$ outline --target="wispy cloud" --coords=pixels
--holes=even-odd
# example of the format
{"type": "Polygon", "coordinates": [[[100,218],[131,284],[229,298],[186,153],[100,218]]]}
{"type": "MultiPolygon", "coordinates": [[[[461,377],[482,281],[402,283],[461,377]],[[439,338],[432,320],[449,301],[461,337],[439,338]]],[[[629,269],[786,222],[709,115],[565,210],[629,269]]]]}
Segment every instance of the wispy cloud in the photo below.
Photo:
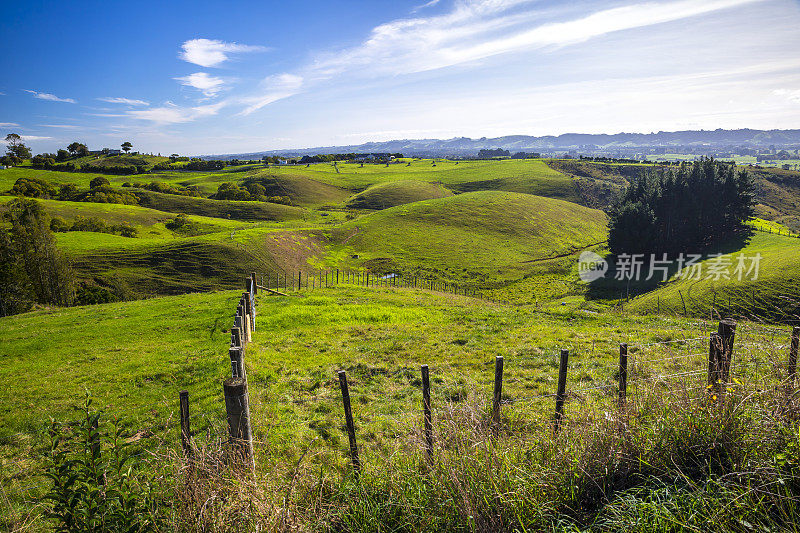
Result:
{"type": "Polygon", "coordinates": [[[101,98],[97,98],[97,100],[109,103],[120,104],[134,106],[145,106],[149,105],[149,102],[142,100],[136,99],[132,99],[121,97],[103,97],[101,98]]]}
{"type": "Polygon", "coordinates": [[[62,98],[50,93],[46,93],[40,92],[33,90],[28,90],[24,90],[24,91],[32,94],[35,98],[44,100],[49,101],[71,103],[77,103],[75,99],[69,98],[62,98]]]}
{"type": "Polygon", "coordinates": [[[204,72],[198,72],[187,76],[175,78],[178,81],[183,85],[195,88],[199,90],[207,97],[211,98],[217,96],[220,91],[225,87],[225,80],[219,77],[212,76],[204,72]]]}
{"type": "Polygon", "coordinates": [[[8,122],[0,122],[0,127],[18,127],[19,125],[18,123],[8,122]]]}
{"type": "Polygon", "coordinates": [[[44,127],[62,129],[78,129],[83,127],[81,127],[76,125],[56,124],[42,124],[39,126],[44,127]]]}
{"type": "MultiPolygon", "coordinates": [[[[34,141],[49,140],[53,139],[53,137],[46,136],[24,135],[19,136],[23,141],[28,142],[34,141]]],[[[0,144],[6,145],[7,143],[4,138],[0,139],[0,144]]]]}
{"type": "Polygon", "coordinates": [[[229,103],[224,101],[213,104],[201,106],[189,107],[178,106],[169,102],[162,106],[141,110],[130,110],[124,115],[133,118],[148,121],[162,125],[183,123],[190,122],[197,119],[215,115],[229,103]]]}
{"type": "Polygon", "coordinates": [[[180,58],[188,62],[205,67],[213,67],[219,65],[229,59],[229,54],[236,53],[263,51],[267,49],[263,46],[247,45],[203,38],[199,38],[185,41],[182,45],[183,52],[180,54],[180,58]]]}
{"type": "Polygon", "coordinates": [[[393,74],[423,72],[467,63],[511,52],[577,44],[609,33],[638,28],[679,20],[763,0],[709,0],[702,2],[691,0],[640,3],[602,10],[567,21],[541,23],[542,13],[534,9],[519,9],[527,0],[467,0],[457,3],[451,12],[441,15],[397,20],[375,27],[366,41],[351,49],[321,57],[313,66],[313,70],[324,77],[370,66],[370,71],[382,74],[393,74]]]}
{"type": "Polygon", "coordinates": [[[258,110],[271,103],[294,95],[300,92],[304,81],[302,77],[294,74],[286,73],[268,77],[262,81],[261,85],[263,90],[258,94],[251,96],[242,98],[241,102],[248,105],[239,115],[248,115],[258,110]]]}
{"type": "Polygon", "coordinates": [[[431,0],[421,5],[417,6],[412,9],[411,13],[416,13],[421,10],[431,7],[432,7],[440,3],[441,0],[431,0]]]}
{"type": "Polygon", "coordinates": [[[800,89],[778,89],[773,91],[773,94],[784,97],[790,101],[800,103],[800,89]]]}

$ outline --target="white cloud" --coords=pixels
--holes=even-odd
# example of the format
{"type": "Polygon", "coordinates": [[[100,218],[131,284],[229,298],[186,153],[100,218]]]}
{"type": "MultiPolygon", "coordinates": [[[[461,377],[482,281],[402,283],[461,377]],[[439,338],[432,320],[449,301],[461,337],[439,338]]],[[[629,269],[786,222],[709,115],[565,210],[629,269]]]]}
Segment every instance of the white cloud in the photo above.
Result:
{"type": "Polygon", "coordinates": [[[778,89],[773,91],[773,94],[784,97],[790,101],[800,103],[800,89],[778,89]]]}
{"type": "Polygon", "coordinates": [[[45,127],[61,129],[77,129],[80,127],[76,125],[53,124],[42,124],[39,126],[45,127]]]}
{"type": "Polygon", "coordinates": [[[127,112],[125,116],[137,119],[149,121],[159,124],[169,124],[186,123],[201,118],[215,115],[229,102],[223,101],[215,104],[191,107],[185,107],[177,106],[169,102],[162,106],[143,110],[132,110],[127,112]]]}
{"type": "Polygon", "coordinates": [[[225,87],[225,82],[222,78],[211,76],[207,73],[203,72],[197,72],[187,76],[175,78],[178,81],[183,85],[195,88],[199,90],[207,97],[211,98],[216,96],[225,87]]]}
{"type": "Polygon", "coordinates": [[[248,105],[239,115],[248,115],[258,110],[271,103],[297,94],[303,86],[303,78],[297,75],[288,73],[268,77],[263,80],[261,84],[264,90],[259,94],[242,98],[241,102],[248,105]]]}
{"type": "Polygon", "coordinates": [[[49,101],[71,103],[77,103],[75,99],[69,98],[62,98],[57,96],[50,93],[45,93],[32,90],[24,90],[24,91],[32,94],[36,98],[49,101]]]}
{"type": "Polygon", "coordinates": [[[437,5],[441,0],[431,0],[426,3],[415,7],[412,9],[411,13],[415,13],[421,10],[437,5]]]}
{"type": "Polygon", "coordinates": [[[214,67],[224,62],[229,59],[228,54],[246,52],[263,51],[267,48],[260,46],[246,45],[202,38],[185,41],[182,45],[183,52],[180,54],[180,58],[188,62],[205,67],[214,67]]]}
{"type": "Polygon", "coordinates": [[[457,3],[451,12],[442,15],[397,20],[375,27],[368,39],[356,47],[320,58],[313,66],[313,70],[323,78],[342,72],[369,67],[369,71],[387,74],[423,72],[471,62],[511,52],[574,44],[614,32],[679,20],[763,0],[677,0],[669,2],[648,2],[602,10],[568,21],[542,23],[542,11],[513,9],[531,0],[465,0],[457,3]]]}
{"type": "Polygon", "coordinates": [[[19,125],[18,123],[8,122],[0,122],[0,127],[18,127],[19,125]]]}
{"type": "MultiPolygon", "coordinates": [[[[54,137],[44,136],[22,135],[20,137],[22,141],[28,142],[35,141],[46,140],[50,140],[54,137]]],[[[6,145],[7,143],[4,138],[0,138],[0,144],[6,145]]]]}
{"type": "Polygon", "coordinates": [[[135,106],[145,106],[149,105],[149,102],[142,100],[136,99],[132,99],[121,97],[104,97],[102,98],[97,98],[97,100],[109,103],[121,104],[135,106]]]}

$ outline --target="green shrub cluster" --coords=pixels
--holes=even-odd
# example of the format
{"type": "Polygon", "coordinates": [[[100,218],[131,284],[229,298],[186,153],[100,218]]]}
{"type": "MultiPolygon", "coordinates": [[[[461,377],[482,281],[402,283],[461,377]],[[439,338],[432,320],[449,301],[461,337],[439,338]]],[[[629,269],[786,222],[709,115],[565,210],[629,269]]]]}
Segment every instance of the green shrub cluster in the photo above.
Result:
{"type": "Polygon", "coordinates": [[[88,217],[78,216],[71,224],[61,217],[53,217],[50,222],[50,229],[55,232],[61,232],[78,231],[102,233],[114,234],[132,238],[137,236],[137,232],[136,228],[126,223],[114,224],[108,224],[102,219],[98,217],[88,217]]]}

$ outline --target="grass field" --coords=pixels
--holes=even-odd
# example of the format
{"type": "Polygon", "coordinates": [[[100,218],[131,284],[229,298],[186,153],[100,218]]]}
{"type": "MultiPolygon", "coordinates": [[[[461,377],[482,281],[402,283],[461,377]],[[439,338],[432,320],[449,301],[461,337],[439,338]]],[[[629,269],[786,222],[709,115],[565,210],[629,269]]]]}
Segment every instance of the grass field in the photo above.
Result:
{"type": "MultiPolygon", "coordinates": [[[[542,313],[530,307],[492,305],[481,300],[406,289],[369,289],[345,287],[307,291],[288,298],[259,296],[257,330],[246,356],[255,439],[259,442],[258,468],[291,477],[290,465],[304,460],[304,467],[332,480],[348,470],[336,371],[343,368],[348,372],[360,445],[368,479],[414,435],[421,410],[419,364],[430,364],[436,421],[445,416],[449,406],[483,405],[490,396],[494,356],[501,353],[505,358],[507,415],[510,425],[537,424],[548,417],[550,399],[526,400],[554,391],[559,349],[571,349],[569,390],[614,384],[618,342],[628,342],[641,363],[640,376],[671,374],[703,367],[707,334],[716,324],[677,318],[596,313],[570,309],[542,313]],[[682,356],[677,360],[648,363],[669,354],[682,356]],[[681,354],[701,352],[690,360],[681,354]]],[[[0,397],[0,459],[2,463],[3,515],[7,525],[31,512],[26,503],[40,491],[44,480],[36,475],[44,443],[40,435],[49,417],[70,421],[88,389],[109,415],[120,415],[143,447],[165,440],[167,448],[177,446],[177,392],[184,388],[190,392],[193,430],[202,443],[225,427],[220,381],[230,371],[227,350],[233,307],[241,292],[228,291],[65,309],[47,309],[0,319],[0,354],[5,362],[0,372],[0,386],[15,393],[0,397]]],[[[567,417],[580,417],[614,399],[614,392],[599,390],[569,396],[567,417]]],[[[766,335],[741,323],[737,338],[767,348],[785,342],[788,329],[766,335]]],[[[749,367],[741,366],[736,370],[743,379],[749,367]]]]}
{"type": "Polygon", "coordinates": [[[344,224],[332,233],[335,242],[341,243],[333,247],[335,257],[347,258],[357,254],[360,262],[368,261],[379,262],[384,270],[413,270],[454,280],[472,282],[485,278],[493,281],[517,279],[538,260],[571,253],[576,250],[605,240],[605,215],[601,212],[564,201],[508,192],[483,191],[444,198],[417,202],[383,210],[344,224]]]}
{"type": "Polygon", "coordinates": [[[445,197],[453,194],[440,184],[416,180],[397,180],[371,186],[348,200],[347,207],[359,209],[371,209],[376,210],[411,203],[418,201],[445,197]]]}
{"type": "Polygon", "coordinates": [[[795,238],[756,232],[746,246],[724,256],[731,264],[730,279],[708,279],[709,267],[717,259],[706,259],[702,264],[704,279],[672,279],[662,287],[637,297],[630,302],[629,307],[632,311],[650,313],[658,311],[670,314],[684,314],[684,302],[688,315],[709,317],[713,316],[751,316],[777,322],[795,319],[800,311],[800,297],[795,266],[800,260],[800,242],[795,238]],[[740,253],[750,258],[761,253],[758,276],[754,281],[749,275],[743,275],[741,281],[733,272],[740,253]]]}

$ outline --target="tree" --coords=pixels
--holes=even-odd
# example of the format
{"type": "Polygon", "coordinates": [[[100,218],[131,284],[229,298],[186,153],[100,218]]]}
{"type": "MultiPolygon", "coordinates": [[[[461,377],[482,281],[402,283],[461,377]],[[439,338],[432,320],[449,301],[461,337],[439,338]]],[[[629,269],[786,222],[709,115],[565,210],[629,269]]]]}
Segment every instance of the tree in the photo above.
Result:
{"type": "Polygon", "coordinates": [[[3,218],[12,225],[9,230],[0,230],[0,256],[3,260],[0,270],[0,313],[7,314],[24,311],[33,302],[65,306],[72,305],[74,298],[74,274],[67,259],[56,245],[50,226],[50,220],[39,203],[34,200],[19,198],[10,202],[3,218]]]}
{"type": "Polygon", "coordinates": [[[745,222],[753,216],[754,184],[751,176],[745,170],[737,171],[735,165],[706,159],[692,163],[685,163],[678,167],[649,172],[632,181],[621,201],[611,209],[609,217],[609,248],[614,253],[693,253],[742,229],[745,222]]]}
{"type": "Polygon", "coordinates": [[[108,179],[102,176],[98,176],[91,180],[89,185],[91,190],[92,189],[111,185],[108,179]]]}
{"type": "Polygon", "coordinates": [[[126,154],[130,151],[132,147],[132,143],[126,141],[124,142],[123,142],[121,146],[122,150],[126,152],[126,154]]]}
{"type": "Polygon", "coordinates": [[[73,142],[66,148],[69,150],[70,154],[80,156],[84,156],[88,155],[88,149],[86,145],[82,143],[77,142],[73,142]]]}
{"type": "Polygon", "coordinates": [[[18,164],[23,160],[31,158],[31,151],[22,141],[21,136],[15,133],[9,133],[5,138],[7,145],[7,154],[13,164],[18,164]]]}

